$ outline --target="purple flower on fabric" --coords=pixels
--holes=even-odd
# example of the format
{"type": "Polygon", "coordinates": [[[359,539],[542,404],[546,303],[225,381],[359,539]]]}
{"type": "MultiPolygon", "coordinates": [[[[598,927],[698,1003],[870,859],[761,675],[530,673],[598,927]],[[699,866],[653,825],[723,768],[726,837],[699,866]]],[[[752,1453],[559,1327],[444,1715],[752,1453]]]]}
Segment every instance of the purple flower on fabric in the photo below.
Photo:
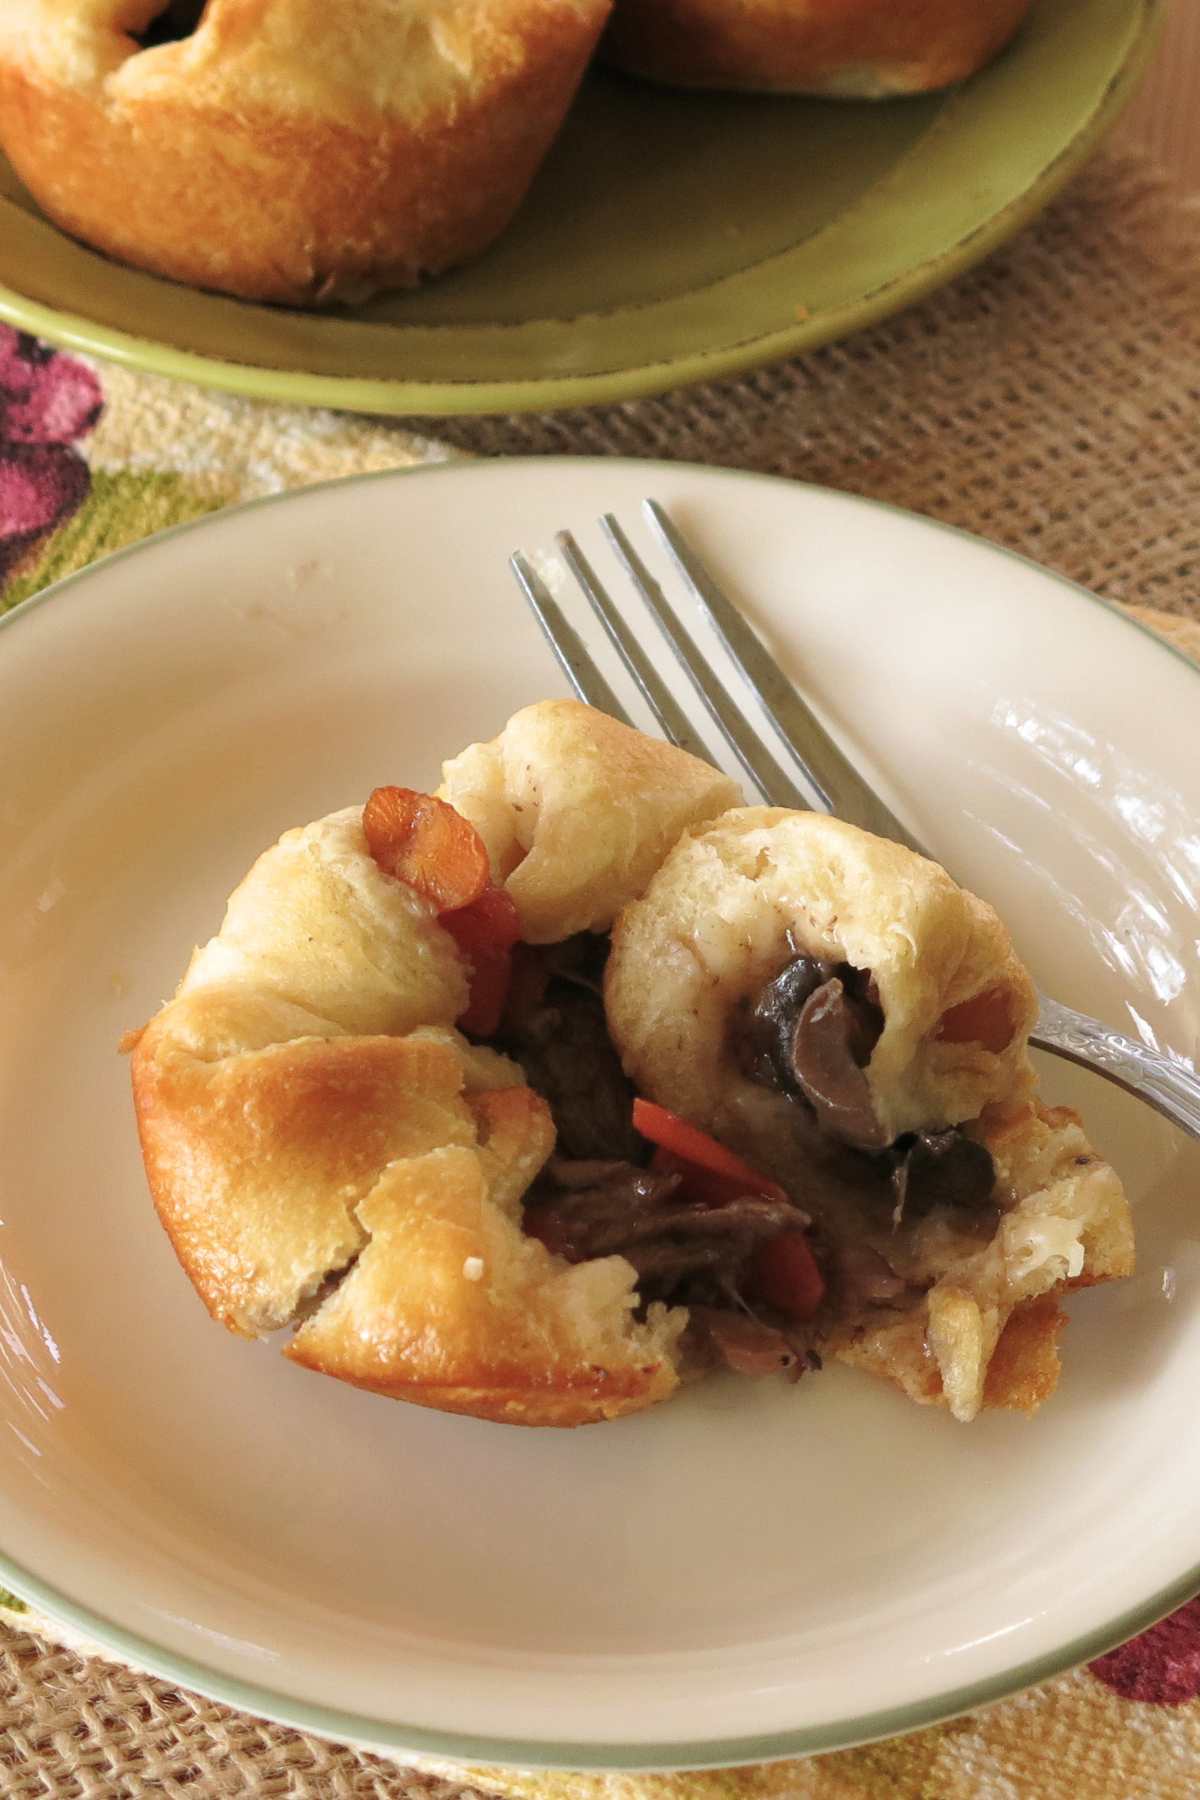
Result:
{"type": "Polygon", "coordinates": [[[1128,1643],[1090,1663],[1090,1672],[1125,1699],[1175,1706],[1200,1697],[1200,1599],[1195,1599],[1128,1643]]]}
{"type": "Polygon", "coordinates": [[[36,543],[70,516],[86,498],[90,483],[88,467],[73,445],[93,428],[102,408],[102,393],[96,377],[82,363],[0,323],[0,583],[36,543]]]}

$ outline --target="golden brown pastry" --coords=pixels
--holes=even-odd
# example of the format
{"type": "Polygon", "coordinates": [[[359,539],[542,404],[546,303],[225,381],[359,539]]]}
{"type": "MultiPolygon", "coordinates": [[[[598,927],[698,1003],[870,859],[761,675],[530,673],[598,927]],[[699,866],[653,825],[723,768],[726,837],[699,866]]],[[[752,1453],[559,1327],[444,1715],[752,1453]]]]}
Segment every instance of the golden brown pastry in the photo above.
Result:
{"type": "Polygon", "coordinates": [[[731,806],[733,783],[698,761],[571,701],[535,704],[446,764],[440,798],[393,787],[280,839],[233,892],[219,934],[195,953],[177,995],[129,1044],[138,1126],[154,1205],[209,1313],[243,1336],[294,1328],[285,1353],[298,1363],[390,1397],[503,1422],[568,1426],[617,1416],[667,1399],[683,1378],[720,1363],[746,1374],[800,1373],[831,1352],[969,1420],[984,1405],[1036,1407],[1056,1383],[1060,1291],[1132,1268],[1131,1224],[1120,1184],[1069,1113],[1039,1108],[1025,1043],[1035,1004],[1029,980],[995,914],[922,857],[821,816],[731,806]]]}
{"type": "Polygon", "coordinates": [[[206,0],[0,0],[0,146],[51,220],[112,256],[173,279],[252,299],[303,305],[364,298],[377,289],[410,284],[480,253],[507,224],[561,123],[610,8],[610,0],[206,0]]]}
{"type": "MultiPolygon", "coordinates": [[[[574,1425],[650,1405],[673,1391],[684,1315],[653,1305],[635,1317],[635,1269],[619,1255],[567,1262],[522,1228],[522,1199],[555,1145],[550,1110],[511,1060],[454,1029],[469,1009],[474,968],[460,927],[416,887],[381,868],[358,806],[288,833],[260,858],[231,897],[220,933],[195,953],[176,997],[127,1042],[144,1161],[157,1212],[209,1313],[248,1337],[300,1323],[285,1352],[299,1363],[399,1399],[516,1423],[574,1425]]],[[[505,850],[508,876],[544,932],[556,907],[569,931],[581,915],[605,930],[685,823],[717,813],[732,785],[705,765],[571,702],[548,702],[520,713],[496,742],[512,755],[512,783],[492,793],[497,820],[509,809],[528,842],[529,882],[505,850]],[[574,797],[588,805],[591,826],[585,875],[575,835],[560,815],[574,797]],[[598,757],[615,777],[609,792],[594,784],[598,757]]],[[[476,747],[446,767],[451,787],[493,747],[476,747]]]]}
{"type": "Polygon", "coordinates": [[[877,98],[939,89],[973,74],[1003,48],[1028,12],[1031,0],[616,0],[612,21],[602,47],[606,59],[632,73],[666,84],[698,88],[730,88],[855,98],[877,98]]]}
{"type": "Polygon", "coordinates": [[[894,1379],[915,1399],[947,1405],[963,1421],[985,1406],[1037,1407],[1057,1381],[1058,1298],[1063,1289],[1130,1273],[1134,1262],[1131,1220],[1120,1181],[1088,1143],[1074,1114],[1038,1105],[1026,1041],[1037,1008],[1032,985],[995,913],[931,862],[825,815],[746,807],[685,835],[616,928],[604,986],[610,1031],[638,1091],[713,1135],[774,1176],[813,1219],[828,1278],[828,1294],[813,1321],[815,1348],[894,1379]]]}
{"type": "Polygon", "coordinates": [[[486,844],[492,864],[517,906],[526,943],[556,942],[580,931],[606,932],[620,908],[642,889],[686,826],[716,816],[739,801],[737,784],[710,766],[637,732],[574,700],[537,702],[513,715],[497,739],[473,745],[444,765],[440,794],[474,825],[486,844]]]}

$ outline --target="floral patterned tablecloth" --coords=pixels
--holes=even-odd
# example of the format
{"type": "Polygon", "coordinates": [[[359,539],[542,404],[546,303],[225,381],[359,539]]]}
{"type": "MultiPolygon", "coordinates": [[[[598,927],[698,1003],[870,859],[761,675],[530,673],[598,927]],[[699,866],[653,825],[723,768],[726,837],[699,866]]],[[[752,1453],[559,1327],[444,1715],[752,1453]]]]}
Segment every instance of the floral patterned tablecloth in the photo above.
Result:
{"type": "MultiPolygon", "coordinates": [[[[571,452],[665,455],[800,476],[897,501],[1011,544],[1120,600],[1200,656],[1200,462],[1195,423],[1200,394],[1200,218],[1129,159],[1101,158],[1040,223],[982,268],[892,323],[782,368],[686,395],[570,415],[405,425],[255,404],[84,361],[0,325],[0,612],[114,548],[236,501],[338,475],[488,453],[571,452]]],[[[54,1641],[62,1634],[0,1595],[0,1779],[5,1794],[42,1800],[89,1795],[443,1796],[497,1793],[542,1800],[975,1800],[1193,1800],[1200,1795],[1200,1599],[1099,1661],[991,1709],[898,1740],[794,1763],[705,1776],[613,1777],[409,1769],[246,1716],[54,1641]]]]}

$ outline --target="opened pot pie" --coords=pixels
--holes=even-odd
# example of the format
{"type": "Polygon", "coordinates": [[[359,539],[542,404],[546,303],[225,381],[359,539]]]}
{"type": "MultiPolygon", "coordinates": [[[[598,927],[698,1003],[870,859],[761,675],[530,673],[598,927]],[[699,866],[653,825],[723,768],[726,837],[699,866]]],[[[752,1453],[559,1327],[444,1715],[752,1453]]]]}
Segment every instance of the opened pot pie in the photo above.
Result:
{"type": "Polygon", "coordinates": [[[1130,1271],[1133,1237],[1122,1187],[1069,1112],[1040,1108],[1026,1051],[1033,990],[996,915],[925,859],[823,816],[737,806],[734,784],[704,764],[573,702],[540,702],[446,765],[438,797],[392,788],[281,839],[234,892],[219,934],[195,954],[176,997],[128,1043],[143,1156],[156,1206],[182,1264],[213,1317],[248,1337],[294,1326],[285,1351],[296,1362],[395,1398],[512,1423],[573,1426],[648,1407],[706,1366],[796,1376],[832,1353],[968,1420],[984,1405],[1034,1409],[1056,1384],[1061,1291],[1130,1271]]]}

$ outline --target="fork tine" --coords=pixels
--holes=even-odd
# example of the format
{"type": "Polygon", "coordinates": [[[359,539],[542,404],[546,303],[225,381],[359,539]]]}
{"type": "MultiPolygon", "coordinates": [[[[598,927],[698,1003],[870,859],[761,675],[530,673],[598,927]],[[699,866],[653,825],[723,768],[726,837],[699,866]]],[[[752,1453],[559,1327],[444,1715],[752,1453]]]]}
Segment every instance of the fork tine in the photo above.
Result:
{"type": "Polygon", "coordinates": [[[659,503],[649,497],[642,502],[644,512],[738,670],[789,751],[796,764],[815,789],[823,807],[879,835],[902,842],[922,854],[927,854],[850,762],[771,657],[748,624],[659,503]]]}
{"type": "Polygon", "coordinates": [[[556,536],[556,542],[566,563],[669,741],[703,760],[710,760],[710,752],[664,683],[596,575],[592,566],[569,531],[561,531],[556,536]]]}
{"type": "Polygon", "coordinates": [[[600,524],[625,571],[656,620],[665,639],[713,721],[750,778],[770,804],[807,810],[809,803],[750,728],[707,665],[706,660],[668,606],[660,588],[642,562],[616,518],[610,512],[601,518],[600,524]]]}
{"type": "MultiPolygon", "coordinates": [[[[644,509],[736,665],[795,760],[822,795],[830,811],[925,854],[855,770],[784,677],[657,502],[646,499],[644,509]]],[[[1031,1045],[1077,1063],[1126,1089],[1196,1138],[1200,1138],[1199,1086],[1193,1070],[1043,995],[1031,1045]]],[[[601,521],[614,550],[718,726],[765,797],[772,799],[796,790],[729,703],[687,633],[677,624],[663,597],[611,513],[601,521]]],[[[632,723],[539,575],[522,553],[510,557],[510,567],[578,697],[625,723],[632,723]]],[[[559,533],[559,549],[636,680],[648,664],[569,533],[559,533]]],[[[656,713],[662,697],[655,679],[642,688],[656,713]]]]}
{"type": "Polygon", "coordinates": [[[593,661],[590,654],[562,612],[545,583],[522,553],[518,552],[509,557],[510,567],[554,654],[579,699],[605,712],[622,723],[632,726],[633,721],[593,661]]]}

